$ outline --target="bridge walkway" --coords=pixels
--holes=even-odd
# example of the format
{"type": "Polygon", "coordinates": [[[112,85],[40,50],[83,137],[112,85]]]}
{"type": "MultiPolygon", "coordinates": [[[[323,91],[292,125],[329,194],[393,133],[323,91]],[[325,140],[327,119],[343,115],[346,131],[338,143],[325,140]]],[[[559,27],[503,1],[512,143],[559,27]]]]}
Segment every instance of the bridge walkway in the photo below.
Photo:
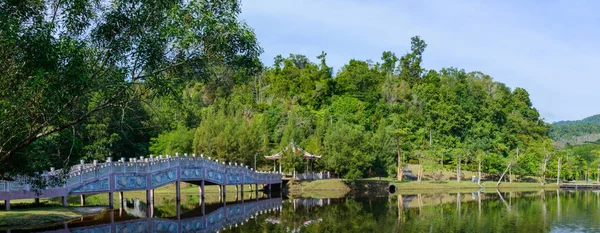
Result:
{"type": "Polygon", "coordinates": [[[125,191],[146,191],[146,201],[152,200],[154,189],[170,184],[175,182],[177,199],[180,200],[180,183],[185,182],[199,185],[203,198],[205,185],[219,185],[224,196],[227,186],[241,186],[242,193],[245,185],[253,185],[257,191],[259,185],[263,185],[265,189],[270,190],[283,188],[282,174],[274,172],[255,171],[242,164],[221,162],[200,156],[185,156],[173,156],[144,158],[125,160],[114,162],[109,158],[105,163],[81,164],[71,167],[69,173],[58,170],[44,172],[41,179],[50,184],[54,183],[58,185],[50,185],[41,190],[36,190],[34,184],[40,180],[30,177],[19,177],[14,181],[0,181],[0,200],[4,200],[6,210],[10,210],[10,200],[21,199],[57,197],[62,197],[62,204],[67,206],[67,196],[80,195],[83,203],[85,195],[108,193],[111,206],[113,202],[113,193],[118,192],[121,200],[125,191]]]}

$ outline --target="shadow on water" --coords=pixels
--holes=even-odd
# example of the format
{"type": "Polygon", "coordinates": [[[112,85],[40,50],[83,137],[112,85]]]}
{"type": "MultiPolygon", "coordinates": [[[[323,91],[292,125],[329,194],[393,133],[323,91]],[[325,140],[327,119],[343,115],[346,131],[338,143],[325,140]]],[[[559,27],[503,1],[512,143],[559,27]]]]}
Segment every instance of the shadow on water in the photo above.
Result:
{"type": "Polygon", "coordinates": [[[521,191],[481,190],[477,192],[398,194],[374,197],[372,196],[352,195],[341,198],[290,198],[278,196],[269,197],[263,196],[228,202],[200,203],[199,199],[189,198],[185,201],[179,202],[163,199],[154,206],[135,200],[127,200],[121,208],[97,215],[86,217],[57,226],[30,230],[14,230],[10,232],[191,232],[384,232],[596,232],[600,230],[600,192],[590,191],[571,191],[553,190],[521,191]]]}

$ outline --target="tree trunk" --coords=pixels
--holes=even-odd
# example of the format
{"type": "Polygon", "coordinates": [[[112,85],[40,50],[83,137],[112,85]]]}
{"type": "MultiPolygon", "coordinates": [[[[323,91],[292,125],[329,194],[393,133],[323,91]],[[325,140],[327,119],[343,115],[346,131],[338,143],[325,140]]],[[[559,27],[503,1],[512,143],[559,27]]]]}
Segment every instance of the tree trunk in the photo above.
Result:
{"type": "Polygon", "coordinates": [[[461,159],[460,155],[459,155],[457,163],[457,182],[460,182],[461,178],[460,180],[461,174],[461,166],[460,168],[461,159]]]}
{"type": "Polygon", "coordinates": [[[479,159],[478,168],[478,177],[477,182],[480,187],[481,185],[481,171],[482,159],[479,159]]]}
{"type": "Polygon", "coordinates": [[[398,181],[402,181],[403,175],[402,166],[401,155],[401,151],[398,147],[397,151],[397,155],[398,155],[397,159],[398,163],[397,174],[397,179],[398,181]]]}
{"type": "Polygon", "coordinates": [[[422,176],[422,155],[420,151],[419,154],[419,170],[417,174],[417,181],[420,182],[421,182],[422,176]]]}
{"type": "Polygon", "coordinates": [[[506,178],[504,177],[506,173],[510,168],[511,164],[510,163],[503,173],[497,183],[496,187],[498,187],[503,178],[506,178]]]}
{"type": "Polygon", "coordinates": [[[512,183],[512,170],[510,165],[509,168],[509,183],[512,183]]]}
{"type": "Polygon", "coordinates": [[[558,160],[557,179],[557,185],[561,184],[560,183],[560,179],[561,163],[561,159],[559,156],[558,160]]]}
{"type": "Polygon", "coordinates": [[[547,163],[549,156],[550,155],[546,154],[543,162],[542,173],[542,185],[544,185],[546,180],[546,173],[545,173],[546,171],[547,163]]]}

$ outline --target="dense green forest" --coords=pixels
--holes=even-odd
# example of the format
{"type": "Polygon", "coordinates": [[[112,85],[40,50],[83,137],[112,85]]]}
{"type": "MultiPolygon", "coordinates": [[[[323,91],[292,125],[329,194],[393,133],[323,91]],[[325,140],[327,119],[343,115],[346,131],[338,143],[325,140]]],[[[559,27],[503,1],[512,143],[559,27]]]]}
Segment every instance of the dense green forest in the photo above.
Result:
{"type": "MultiPolygon", "coordinates": [[[[422,68],[427,43],[418,36],[407,38],[408,52],[384,51],[379,62],[351,60],[338,70],[329,67],[325,51],[314,59],[298,54],[275,57],[272,64],[262,64],[258,58],[262,50],[251,27],[239,20],[240,2],[233,0],[207,1],[163,1],[110,1],[113,7],[103,7],[93,1],[77,4],[70,1],[1,2],[0,7],[0,60],[0,172],[1,176],[30,173],[51,167],[65,167],[83,160],[146,156],[153,154],[196,153],[227,161],[251,164],[257,154],[260,169],[272,169],[272,164],[262,160],[262,156],[280,151],[292,140],[306,150],[324,157],[314,164],[314,170],[328,170],[348,179],[375,176],[395,177],[398,166],[408,163],[422,164],[425,172],[458,168],[476,170],[481,161],[483,173],[500,174],[509,163],[518,164],[513,170],[514,174],[557,177],[541,168],[556,169],[559,159],[569,154],[564,151],[555,152],[549,137],[550,125],[544,122],[530,100],[528,92],[522,88],[512,89],[481,72],[451,67],[438,70],[422,68]]],[[[565,179],[576,179],[595,172],[596,157],[586,156],[562,169],[571,169],[560,174],[565,179]]],[[[283,162],[287,171],[304,171],[303,162],[298,155],[287,154],[283,162]]]]}
{"type": "Polygon", "coordinates": [[[572,144],[572,145],[585,143],[586,142],[592,142],[600,139],[600,114],[589,117],[582,120],[574,121],[560,121],[552,124],[550,131],[550,137],[557,142],[560,147],[564,147],[566,143],[572,144]]]}

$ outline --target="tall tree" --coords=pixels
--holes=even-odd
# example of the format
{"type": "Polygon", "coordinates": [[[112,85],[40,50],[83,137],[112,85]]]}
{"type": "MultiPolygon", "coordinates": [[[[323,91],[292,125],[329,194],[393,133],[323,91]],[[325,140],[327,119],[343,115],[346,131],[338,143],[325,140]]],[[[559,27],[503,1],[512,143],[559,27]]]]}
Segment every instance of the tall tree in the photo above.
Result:
{"type": "MultiPolygon", "coordinates": [[[[217,64],[223,67],[240,67],[241,72],[256,72],[259,64],[257,57],[261,50],[251,29],[236,18],[241,9],[238,0],[190,1],[161,0],[157,1],[127,0],[123,1],[43,1],[3,1],[0,5],[0,87],[0,166],[0,173],[5,175],[26,172],[27,148],[38,140],[68,130],[76,135],[77,126],[93,115],[107,109],[124,106],[143,97],[170,93],[171,87],[182,79],[201,79],[209,76],[217,64]]],[[[56,152],[61,158],[70,158],[71,153],[56,152]]],[[[67,159],[63,167],[71,161],[67,159]]]]}

